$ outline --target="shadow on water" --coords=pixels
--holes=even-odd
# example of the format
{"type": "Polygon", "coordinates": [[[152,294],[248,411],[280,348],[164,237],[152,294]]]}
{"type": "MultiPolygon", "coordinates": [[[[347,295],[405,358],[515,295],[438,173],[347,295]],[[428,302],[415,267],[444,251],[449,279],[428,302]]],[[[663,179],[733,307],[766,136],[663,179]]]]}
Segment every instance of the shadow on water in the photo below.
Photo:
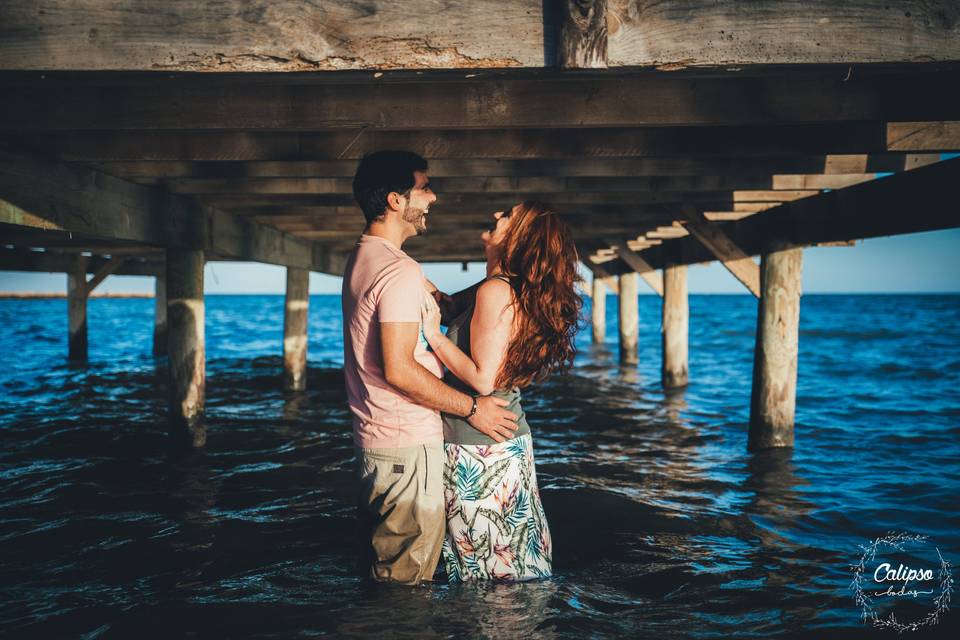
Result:
{"type": "MultiPolygon", "coordinates": [[[[353,448],[341,369],[312,363],[305,393],[282,392],[279,357],[210,358],[207,369],[207,448],[197,452],[167,448],[165,366],[146,359],[71,365],[58,361],[4,379],[0,507],[0,629],[12,636],[106,638],[149,637],[289,637],[295,635],[423,637],[595,637],[637,635],[716,637],[818,636],[875,637],[860,621],[847,587],[860,544],[895,527],[927,533],[949,554],[958,554],[956,402],[947,389],[910,388],[926,400],[925,414],[884,400],[884,383],[859,383],[865,406],[854,397],[839,408],[828,390],[844,383],[827,378],[798,391],[797,449],[746,452],[749,359],[701,358],[688,388],[664,394],[649,356],[637,367],[621,367],[610,346],[582,349],[574,371],[524,393],[524,403],[534,434],[539,483],[554,542],[554,579],[522,584],[393,587],[371,584],[355,573],[353,448]]],[[[807,335],[807,368],[814,371],[846,335],[807,335]],[[814,340],[828,340],[817,360],[814,340]]],[[[748,330],[725,336],[716,330],[701,338],[747,344],[753,339],[748,330]]],[[[952,636],[952,617],[921,637],[952,636]]]]}

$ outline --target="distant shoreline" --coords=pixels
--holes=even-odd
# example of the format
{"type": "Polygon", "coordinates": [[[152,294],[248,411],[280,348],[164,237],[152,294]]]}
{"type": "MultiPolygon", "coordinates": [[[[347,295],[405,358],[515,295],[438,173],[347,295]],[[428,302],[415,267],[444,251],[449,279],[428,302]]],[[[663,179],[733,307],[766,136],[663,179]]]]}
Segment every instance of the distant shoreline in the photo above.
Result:
{"type": "MultiPolygon", "coordinates": [[[[0,292],[0,299],[20,298],[29,299],[56,298],[67,298],[66,292],[0,292]]],[[[92,298],[154,298],[154,293],[107,293],[94,291],[88,296],[92,298]]]]}

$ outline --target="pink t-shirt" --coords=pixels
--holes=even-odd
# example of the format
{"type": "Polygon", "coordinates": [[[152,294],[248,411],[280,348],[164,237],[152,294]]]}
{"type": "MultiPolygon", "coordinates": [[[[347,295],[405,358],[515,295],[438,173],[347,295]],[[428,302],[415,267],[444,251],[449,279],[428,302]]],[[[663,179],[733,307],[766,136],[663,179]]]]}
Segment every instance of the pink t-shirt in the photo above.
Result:
{"type": "MultiPolygon", "coordinates": [[[[344,366],[349,406],[354,414],[353,429],[355,443],[364,448],[398,448],[442,441],[442,424],[439,412],[417,404],[386,381],[383,369],[380,322],[420,322],[423,299],[425,293],[422,269],[418,263],[385,238],[363,234],[346,262],[343,280],[342,299],[344,338],[344,366]]],[[[442,378],[442,366],[438,358],[430,351],[422,332],[413,353],[416,360],[438,378],[442,378]]]]}

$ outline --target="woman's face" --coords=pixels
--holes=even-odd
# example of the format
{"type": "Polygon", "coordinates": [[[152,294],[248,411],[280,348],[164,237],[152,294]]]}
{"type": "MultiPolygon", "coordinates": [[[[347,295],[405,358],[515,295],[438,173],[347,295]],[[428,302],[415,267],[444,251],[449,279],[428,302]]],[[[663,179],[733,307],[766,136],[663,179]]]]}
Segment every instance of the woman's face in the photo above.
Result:
{"type": "Polygon", "coordinates": [[[494,219],[490,228],[481,234],[481,239],[485,247],[497,246],[502,243],[510,226],[513,221],[513,214],[518,212],[521,205],[517,204],[509,212],[499,211],[493,214],[494,219]]]}

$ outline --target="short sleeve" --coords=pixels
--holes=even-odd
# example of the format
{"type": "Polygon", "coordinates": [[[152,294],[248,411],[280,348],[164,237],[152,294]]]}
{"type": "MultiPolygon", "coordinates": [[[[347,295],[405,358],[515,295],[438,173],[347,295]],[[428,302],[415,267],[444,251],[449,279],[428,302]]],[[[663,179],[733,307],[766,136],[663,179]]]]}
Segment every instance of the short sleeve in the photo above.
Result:
{"type": "Polygon", "coordinates": [[[377,311],[380,322],[420,322],[424,288],[422,271],[417,263],[411,260],[404,260],[399,262],[385,274],[378,287],[379,291],[377,299],[377,311]]]}

